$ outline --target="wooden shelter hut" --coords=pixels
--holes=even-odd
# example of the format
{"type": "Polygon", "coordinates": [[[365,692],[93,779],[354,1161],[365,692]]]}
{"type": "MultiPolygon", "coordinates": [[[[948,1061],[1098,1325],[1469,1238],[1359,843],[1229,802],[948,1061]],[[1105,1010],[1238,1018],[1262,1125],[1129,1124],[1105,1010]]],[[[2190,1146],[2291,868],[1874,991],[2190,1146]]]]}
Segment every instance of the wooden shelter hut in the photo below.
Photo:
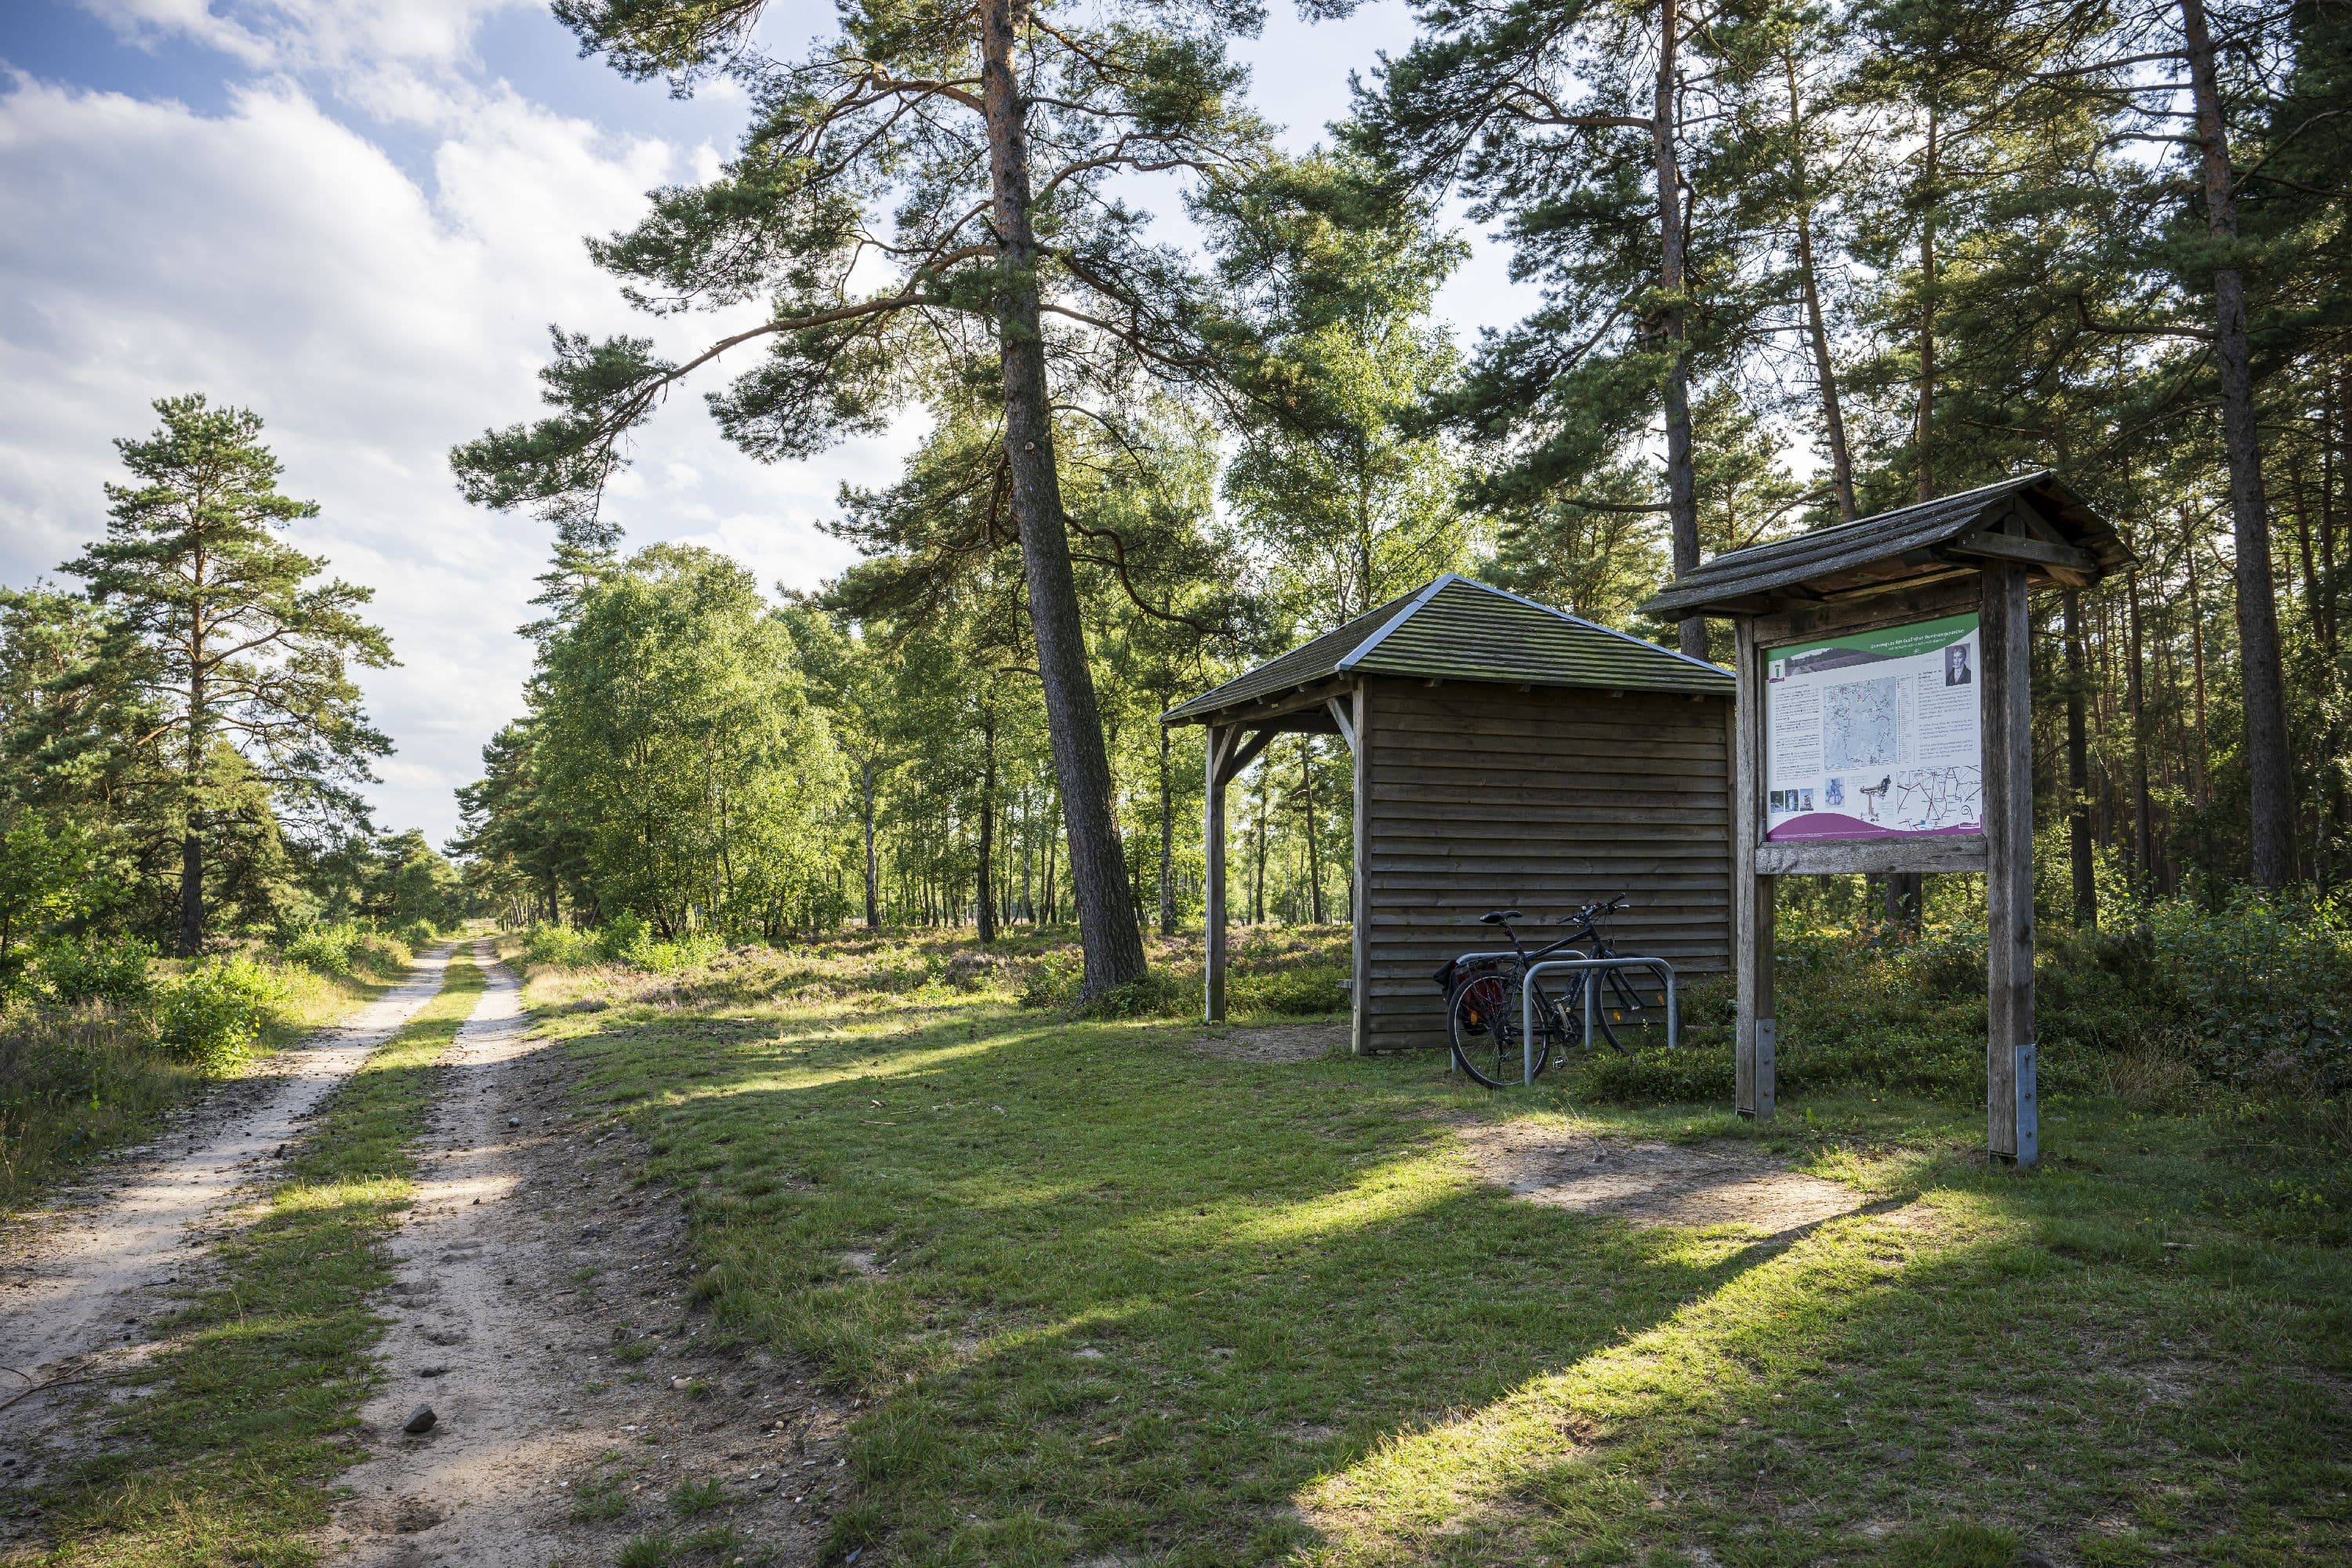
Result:
{"type": "Polygon", "coordinates": [[[1206,728],[1207,1018],[1225,1016],[1225,788],[1277,733],[1337,734],[1354,753],[1352,1041],[1356,1052],[1444,1047],[1444,1007],[1431,978],[1447,956],[1493,944],[1477,916],[1500,906],[1544,915],[1627,892],[1633,904],[1611,927],[1621,951],[1664,957],[1685,973],[1723,972],[1729,963],[1731,676],[1716,666],[1450,573],[1170,710],[1162,723],[1206,728]]]}

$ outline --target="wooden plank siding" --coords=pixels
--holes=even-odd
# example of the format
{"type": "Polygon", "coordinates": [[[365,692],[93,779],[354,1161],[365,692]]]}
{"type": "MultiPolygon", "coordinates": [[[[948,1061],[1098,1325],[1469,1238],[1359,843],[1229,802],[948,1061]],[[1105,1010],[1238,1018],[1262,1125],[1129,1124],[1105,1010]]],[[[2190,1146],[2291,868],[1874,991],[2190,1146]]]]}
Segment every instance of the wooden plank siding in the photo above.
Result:
{"type": "Polygon", "coordinates": [[[1633,904],[1610,927],[1620,949],[1667,957],[1684,973],[1724,973],[1730,958],[1728,701],[1723,698],[1414,680],[1366,677],[1359,720],[1360,904],[1359,932],[1360,1049],[1444,1048],[1444,1005],[1431,977],[1448,955],[1495,945],[1495,933],[1475,922],[1488,909],[1517,907],[1532,916],[1552,917],[1587,900],[1628,893],[1633,904]]]}

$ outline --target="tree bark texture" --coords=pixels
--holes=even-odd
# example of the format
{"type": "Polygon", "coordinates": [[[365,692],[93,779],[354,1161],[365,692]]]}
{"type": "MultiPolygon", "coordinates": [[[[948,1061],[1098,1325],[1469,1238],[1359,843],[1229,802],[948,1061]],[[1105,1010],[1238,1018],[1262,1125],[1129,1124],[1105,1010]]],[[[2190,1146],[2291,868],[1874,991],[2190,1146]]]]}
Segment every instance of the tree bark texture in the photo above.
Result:
{"type": "Polygon", "coordinates": [[[1923,160],[1926,206],[1922,215],[1920,242],[1921,300],[1917,357],[1917,384],[1914,420],[1914,441],[1916,502],[1926,502],[1935,498],[1933,429],[1932,421],[1937,371],[1935,300],[1938,262],[1937,249],[1937,205],[1939,199],[1939,120],[1934,107],[1929,107],[1923,160]]]}
{"type": "Polygon", "coordinates": [[[2135,888],[2145,893],[2151,884],[2153,870],[2151,813],[2149,793],[2148,752],[2145,721],[2145,693],[2141,608],[2138,589],[2138,574],[2135,570],[2127,578],[2127,667],[2126,672],[2126,704],[2130,719],[2133,769],[2131,858],[2135,888]]]}
{"type": "MultiPolygon", "coordinates": [[[[1687,280],[1677,156],[1677,49],[1680,21],[1678,0],[1660,0],[1660,49],[1652,124],[1661,245],[1660,289],[1666,301],[1656,325],[1668,363],[1663,400],[1673,564],[1677,576],[1691,571],[1700,563],[1693,438],[1689,410],[1686,315],[1682,302],[1687,280]]],[[[1706,618],[1695,616],[1681,619],[1677,633],[1681,652],[1697,658],[1707,657],[1706,618]]]]}
{"type": "Polygon", "coordinates": [[[1320,878],[1320,867],[1313,792],[1313,742],[1311,737],[1301,734],[1301,786],[1304,837],[1306,841],[1310,921],[1318,926],[1326,923],[1326,902],[1320,878]]]}
{"type": "Polygon", "coordinates": [[[2222,431],[2233,524],[2237,607],[2250,783],[2252,876],[2264,888],[2282,888],[2292,879],[2294,861],[2292,805],[2281,659],[2271,549],[2253,391],[2244,279],[2233,253],[2238,234],[2232,174],[2204,0],[2180,0],[2208,223],[2222,258],[2213,272],[2214,356],[2221,391],[2222,431]]]}
{"type": "Polygon", "coordinates": [[[988,133],[994,226],[1001,257],[996,310],[1005,412],[1005,447],[1045,710],[1069,842],[1070,878],[1077,910],[1085,967],[1082,994],[1089,998],[1143,977],[1146,960],[1113,811],[1112,782],[1085,639],[1055,466],[1042,328],[1025,115],[1014,58],[1024,13],[1021,0],[983,0],[980,11],[983,100],[988,133]]]}
{"type": "Polygon", "coordinates": [[[879,930],[878,861],[876,839],[876,787],[874,764],[869,759],[862,766],[863,825],[866,855],[865,876],[865,920],[868,931],[879,930]]]}
{"type": "Polygon", "coordinates": [[[996,809],[996,786],[995,725],[992,712],[987,714],[982,722],[983,764],[978,830],[977,883],[975,902],[978,942],[983,944],[992,942],[997,934],[993,863],[996,809]]]}

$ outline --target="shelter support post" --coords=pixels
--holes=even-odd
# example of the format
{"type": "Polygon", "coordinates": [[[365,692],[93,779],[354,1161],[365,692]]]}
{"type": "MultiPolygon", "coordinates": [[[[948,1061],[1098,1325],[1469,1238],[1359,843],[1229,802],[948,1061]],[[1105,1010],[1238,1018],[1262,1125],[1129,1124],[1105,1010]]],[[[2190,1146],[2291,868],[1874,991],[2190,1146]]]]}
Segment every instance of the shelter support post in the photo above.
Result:
{"type": "Polygon", "coordinates": [[[1205,821],[1204,903],[1205,907],[1205,1020],[1213,1024],[1225,1020],[1226,958],[1226,817],[1223,763],[1236,732],[1230,726],[1210,725],[1205,728],[1206,756],[1204,768],[1205,821]]]}
{"type": "Polygon", "coordinates": [[[1360,739],[1368,733],[1369,700],[1366,686],[1360,682],[1347,697],[1331,699],[1330,710],[1340,726],[1352,755],[1353,773],[1350,919],[1350,1050],[1357,1056],[1370,1051],[1371,923],[1369,871],[1371,781],[1369,752],[1360,739]]]}
{"type": "Polygon", "coordinates": [[[2027,573],[2020,564],[1997,563],[1983,570],[1980,619],[1983,818],[1985,835],[1989,951],[1988,1118],[1990,1151],[1995,1157],[2031,1166],[2039,1158],[2035,1070],[2035,1012],[2032,794],[2030,692],[2030,630],[2027,573]]]}
{"type": "Polygon", "coordinates": [[[1763,783],[1765,778],[1763,653],[1751,618],[1737,621],[1735,736],[1732,779],[1733,940],[1738,997],[1736,1047],[1736,1105],[1739,1115],[1768,1120],[1774,1114],[1774,1065],[1777,1042],[1773,964],[1775,879],[1758,873],[1758,847],[1764,831],[1763,783]]]}

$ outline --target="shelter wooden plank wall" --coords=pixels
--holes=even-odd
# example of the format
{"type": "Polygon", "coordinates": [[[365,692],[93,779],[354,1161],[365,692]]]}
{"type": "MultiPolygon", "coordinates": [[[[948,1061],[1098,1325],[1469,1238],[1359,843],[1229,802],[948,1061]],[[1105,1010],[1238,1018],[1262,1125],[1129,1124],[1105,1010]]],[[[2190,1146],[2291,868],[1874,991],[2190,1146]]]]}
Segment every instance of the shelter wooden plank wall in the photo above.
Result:
{"type": "Polygon", "coordinates": [[[1444,1005],[1430,978],[1448,954],[1495,945],[1477,916],[1498,906],[1555,915],[1586,900],[1630,893],[1633,905],[1611,926],[1620,950],[1664,956],[1685,973],[1723,973],[1730,956],[1728,700],[1713,698],[1548,689],[1524,692],[1500,685],[1367,679],[1357,761],[1366,775],[1361,866],[1370,930],[1358,931],[1364,1013],[1359,1049],[1444,1048],[1444,1005]]]}

